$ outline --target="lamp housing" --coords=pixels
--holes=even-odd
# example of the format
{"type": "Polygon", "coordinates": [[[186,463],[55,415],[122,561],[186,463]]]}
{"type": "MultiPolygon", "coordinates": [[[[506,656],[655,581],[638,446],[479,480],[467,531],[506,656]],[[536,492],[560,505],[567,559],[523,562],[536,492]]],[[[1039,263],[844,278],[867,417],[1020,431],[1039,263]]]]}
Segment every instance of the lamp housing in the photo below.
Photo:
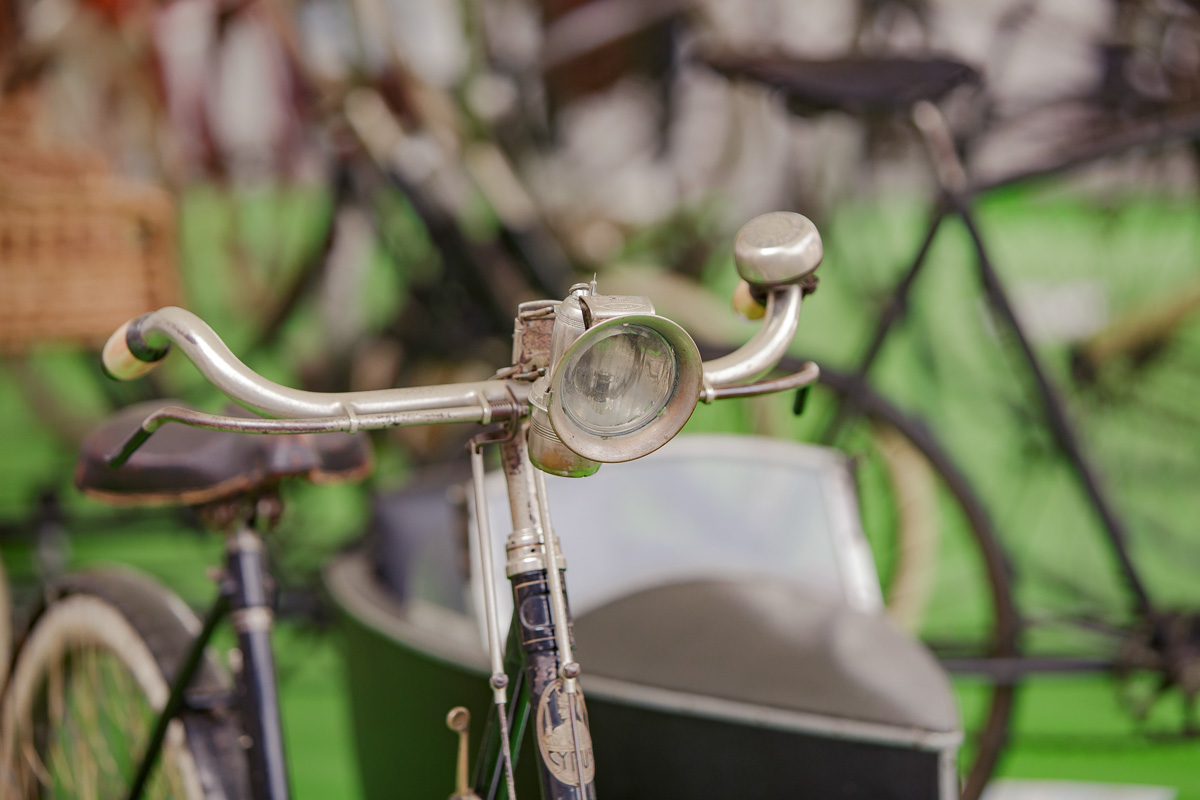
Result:
{"type": "Polygon", "coordinates": [[[559,305],[553,332],[549,373],[536,382],[531,392],[530,457],[538,467],[553,474],[575,477],[593,474],[600,464],[633,460],[654,451],[675,436],[691,416],[702,388],[702,361],[694,341],[678,324],[655,314],[652,304],[643,297],[594,295],[580,290],[559,305]]]}

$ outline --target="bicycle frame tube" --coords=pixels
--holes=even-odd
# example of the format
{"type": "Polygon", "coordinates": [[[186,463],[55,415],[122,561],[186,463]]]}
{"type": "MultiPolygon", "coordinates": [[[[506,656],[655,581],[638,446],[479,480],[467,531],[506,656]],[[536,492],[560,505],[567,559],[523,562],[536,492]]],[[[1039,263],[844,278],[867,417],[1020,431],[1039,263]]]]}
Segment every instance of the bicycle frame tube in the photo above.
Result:
{"type": "MultiPolygon", "coordinates": [[[[924,263],[944,219],[952,214],[961,220],[970,238],[985,298],[1012,333],[1025,363],[1033,378],[1047,423],[1060,449],[1065,456],[1106,533],[1120,572],[1134,598],[1134,610],[1138,615],[1153,616],[1154,610],[1148,590],[1140,578],[1128,548],[1128,531],[1105,491],[1098,473],[1087,459],[1080,440],[1058,395],[1014,312],[992,264],[970,205],[975,193],[969,188],[955,192],[943,186],[923,240],[913,262],[892,291],[891,299],[875,327],[867,347],[854,372],[855,377],[863,379],[875,361],[895,323],[903,318],[912,286],[924,263]]],[[[827,441],[835,436],[849,410],[839,410],[825,434],[827,441]]]]}
{"type": "Polygon", "coordinates": [[[946,216],[946,209],[943,203],[939,202],[932,209],[924,238],[912,263],[891,293],[889,302],[882,313],[856,370],[858,376],[864,376],[873,364],[881,350],[885,340],[895,324],[903,319],[908,309],[909,294],[916,279],[927,260],[928,254],[946,216]]]}
{"type": "Polygon", "coordinates": [[[168,699],[155,724],[127,795],[127,800],[139,800],[152,771],[158,762],[170,723],[182,710],[186,702],[185,693],[203,660],[205,650],[217,626],[229,611],[229,596],[221,591],[207,614],[201,630],[193,642],[172,683],[168,699]]]}
{"type": "MultiPolygon", "coordinates": [[[[914,110],[913,119],[930,155],[940,187],[938,202],[943,212],[958,216],[970,237],[985,298],[1011,332],[1034,381],[1048,427],[1060,449],[1067,458],[1081,487],[1106,534],[1121,575],[1134,597],[1134,613],[1153,619],[1156,615],[1148,590],[1137,571],[1128,548],[1128,531],[1103,486],[1099,473],[1087,458],[1081,441],[1057,391],[1043,367],[1016,315],[994,268],[975,220],[972,205],[973,199],[990,186],[971,187],[965,168],[959,159],[948,123],[932,104],[922,102],[914,110]]],[[[1113,153],[1115,146],[1133,147],[1146,132],[1135,132],[1099,148],[1085,148],[1073,158],[1062,161],[1057,168],[1066,170],[1113,153]]],[[[1197,129],[1200,119],[1194,114],[1154,127],[1163,139],[1184,136],[1197,129]]],[[[1014,176],[1010,182],[1054,173],[1044,168],[1027,174],[1014,176]]]]}
{"type": "Polygon", "coordinates": [[[243,660],[237,683],[243,726],[250,739],[247,752],[252,796],[258,800],[288,800],[290,793],[288,781],[270,635],[273,624],[273,614],[269,605],[262,554],[263,548],[260,537],[249,525],[243,524],[229,534],[227,548],[227,571],[231,586],[232,618],[243,660]]]}
{"type": "Polygon", "coordinates": [[[556,613],[554,578],[561,578],[562,563],[553,575],[551,570],[558,560],[546,550],[556,547],[552,531],[543,523],[544,498],[527,451],[526,422],[512,439],[500,445],[507,484],[514,532],[506,543],[509,576],[514,594],[514,624],[519,625],[519,642],[524,654],[524,668],[539,759],[539,773],[544,797],[548,800],[595,800],[595,766],[581,691],[570,691],[578,667],[565,661],[562,645],[570,646],[570,617],[564,600],[556,613]],[[571,676],[564,667],[573,667],[571,676]]]}
{"type": "MultiPolygon", "coordinates": [[[[512,767],[515,772],[526,730],[531,706],[526,684],[524,665],[524,654],[520,644],[519,626],[515,611],[511,619],[505,652],[504,669],[509,681],[509,702],[507,706],[507,722],[511,744],[512,767]]],[[[505,774],[503,746],[498,716],[500,707],[493,703],[490,708],[479,756],[476,762],[473,785],[482,800],[496,800],[507,786],[505,774]]]]}
{"type": "MultiPolygon", "coordinates": [[[[932,210],[924,238],[913,261],[891,292],[889,302],[881,313],[864,351],[852,373],[855,379],[864,379],[877,358],[888,336],[895,325],[903,319],[907,312],[909,296],[914,283],[926,262],[929,252],[946,215],[945,205],[939,201],[932,210]]],[[[838,408],[833,418],[821,435],[821,443],[828,445],[835,441],[848,416],[862,410],[852,406],[838,408]]]]}
{"type": "Polygon", "coordinates": [[[237,670],[236,689],[243,727],[249,738],[247,753],[252,797],[256,800],[289,800],[289,790],[270,636],[273,620],[268,600],[260,537],[249,525],[242,523],[229,534],[226,561],[226,578],[172,684],[168,700],[157,720],[126,800],[138,800],[160,756],[169,724],[188,703],[187,692],[217,626],[227,615],[231,615],[238,638],[242,669],[237,670]]]}
{"type": "Polygon", "coordinates": [[[1106,533],[1122,575],[1135,600],[1135,612],[1152,616],[1154,609],[1148,590],[1141,580],[1128,549],[1128,532],[1104,489],[1100,476],[1088,460],[1060,397],[1044,370],[1005,293],[988,255],[967,198],[953,198],[955,213],[961,218],[972,242],[986,298],[1011,331],[1034,380],[1047,422],[1056,442],[1070,464],[1106,533]]]}

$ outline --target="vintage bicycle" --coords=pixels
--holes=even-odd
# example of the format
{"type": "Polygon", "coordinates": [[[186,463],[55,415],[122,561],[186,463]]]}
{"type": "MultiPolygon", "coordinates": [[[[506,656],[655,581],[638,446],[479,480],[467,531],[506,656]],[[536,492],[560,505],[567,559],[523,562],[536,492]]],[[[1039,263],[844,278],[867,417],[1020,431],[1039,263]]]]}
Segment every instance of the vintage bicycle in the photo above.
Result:
{"type": "MultiPolygon", "coordinates": [[[[134,318],[115,333],[104,349],[105,370],[119,380],[146,374],[177,346],[221,391],[264,417],[210,414],[181,407],[131,408],[86,440],[76,478],[83,491],[116,504],[191,504],[226,538],[227,554],[215,601],[201,620],[166,588],[127,570],[96,570],[56,580],[19,651],[0,715],[1,781],[7,796],[156,796],[280,800],[290,794],[277,702],[270,637],[272,582],[264,561],[260,531],[281,513],[275,486],[287,476],[326,481],[358,478],[370,470],[370,455],[357,432],[393,426],[474,423],[492,426],[471,442],[476,503],[485,506],[482,448],[494,444],[500,451],[514,531],[506,546],[516,616],[507,654],[500,639],[486,513],[477,516],[484,581],[495,752],[480,754],[511,798],[516,794],[508,721],[537,717],[540,786],[545,798],[594,798],[596,770],[582,691],[584,670],[575,658],[561,554],[548,512],[543,472],[584,478],[606,463],[633,460],[660,448],[678,433],[698,403],[790,390],[816,381],[818,370],[811,363],[783,378],[762,378],[785,353],[797,327],[802,297],[811,290],[823,250],[815,226],[798,214],[779,212],[754,219],[739,232],[734,253],[752,299],[764,302],[764,325],[745,346],[724,357],[705,362],[682,327],[656,314],[646,298],[599,295],[594,284],[577,284],[565,300],[522,303],[515,322],[513,363],[485,382],[328,395],[289,389],[256,375],[237,359],[201,319],[177,307],[134,318]],[[213,632],[228,617],[237,635],[231,681],[209,650],[213,632]],[[264,438],[229,436],[225,432],[278,434],[264,438]],[[167,422],[186,425],[150,437],[167,422]]],[[[952,724],[926,760],[932,796],[955,795],[953,755],[958,735],[952,724]]],[[[456,797],[468,798],[465,747],[460,753],[456,797]]],[[[467,715],[455,708],[447,723],[462,733],[467,715]]]]}

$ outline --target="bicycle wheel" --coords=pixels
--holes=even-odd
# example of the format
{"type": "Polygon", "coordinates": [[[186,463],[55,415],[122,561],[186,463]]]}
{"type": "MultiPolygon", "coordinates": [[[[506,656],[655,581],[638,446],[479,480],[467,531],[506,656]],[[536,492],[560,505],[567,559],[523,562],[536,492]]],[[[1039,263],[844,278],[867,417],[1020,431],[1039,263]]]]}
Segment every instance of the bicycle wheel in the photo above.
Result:
{"type": "Polygon", "coordinates": [[[12,612],[10,595],[6,575],[2,561],[0,561],[0,693],[2,693],[7,681],[12,652],[12,612]]]}
{"type": "Polygon", "coordinates": [[[971,666],[986,677],[958,676],[955,682],[963,712],[966,739],[959,759],[964,782],[963,799],[978,799],[1004,748],[1018,687],[1014,680],[1001,680],[987,667],[1018,656],[1020,624],[1011,591],[1008,568],[985,511],[974,490],[930,433],[862,382],[823,368],[822,379],[799,422],[800,435],[818,441],[835,426],[837,431],[828,442],[850,455],[859,494],[863,526],[873,550],[889,613],[904,627],[919,635],[951,670],[971,666]]]}
{"type": "MultiPolygon", "coordinates": [[[[67,577],[57,589],[59,596],[41,612],[20,650],[0,714],[0,754],[5,798],[124,798],[160,709],[170,694],[170,678],[182,663],[188,642],[199,630],[200,622],[175,596],[135,572],[104,571],[67,577]]],[[[234,720],[222,713],[185,710],[170,726],[160,757],[141,797],[195,800],[240,800],[248,795],[234,720]]],[[[221,692],[228,687],[211,659],[205,659],[191,687],[200,693],[221,692]]]]}

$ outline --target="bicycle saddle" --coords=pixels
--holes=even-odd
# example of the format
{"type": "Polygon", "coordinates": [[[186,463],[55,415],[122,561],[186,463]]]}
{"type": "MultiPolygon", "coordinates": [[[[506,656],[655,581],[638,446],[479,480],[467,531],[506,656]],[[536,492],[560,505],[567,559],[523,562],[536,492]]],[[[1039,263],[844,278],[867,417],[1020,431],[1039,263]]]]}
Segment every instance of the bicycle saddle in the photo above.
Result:
{"type": "Polygon", "coordinates": [[[979,82],[980,72],[966,64],[946,57],[858,56],[819,60],[793,58],[785,56],[741,56],[733,54],[701,57],[702,62],[727,77],[748,79],[781,91],[785,95],[791,112],[802,115],[831,110],[861,113],[906,111],[920,101],[938,99],[959,86],[979,82]]]}
{"type": "Polygon", "coordinates": [[[881,616],[859,612],[824,598],[786,580],[757,576],[743,579],[696,580],[654,587],[619,599],[580,616],[573,626],[589,673],[651,687],[755,705],[932,732],[954,732],[960,728],[955,700],[947,679],[933,656],[881,616]]]}
{"type": "MultiPolygon", "coordinates": [[[[347,481],[364,477],[373,466],[368,437],[339,433],[317,434],[249,435],[207,430],[181,425],[167,425],[156,433],[120,468],[109,467],[107,460],[151,412],[168,405],[187,407],[176,401],[166,400],[139,404],[120,411],[83,440],[75,475],[75,485],[85,493],[109,503],[127,505],[197,505],[246,493],[270,486],[285,477],[302,477],[315,482],[347,481]]],[[[233,416],[252,416],[246,410],[232,407],[224,412],[233,416]]]]}

